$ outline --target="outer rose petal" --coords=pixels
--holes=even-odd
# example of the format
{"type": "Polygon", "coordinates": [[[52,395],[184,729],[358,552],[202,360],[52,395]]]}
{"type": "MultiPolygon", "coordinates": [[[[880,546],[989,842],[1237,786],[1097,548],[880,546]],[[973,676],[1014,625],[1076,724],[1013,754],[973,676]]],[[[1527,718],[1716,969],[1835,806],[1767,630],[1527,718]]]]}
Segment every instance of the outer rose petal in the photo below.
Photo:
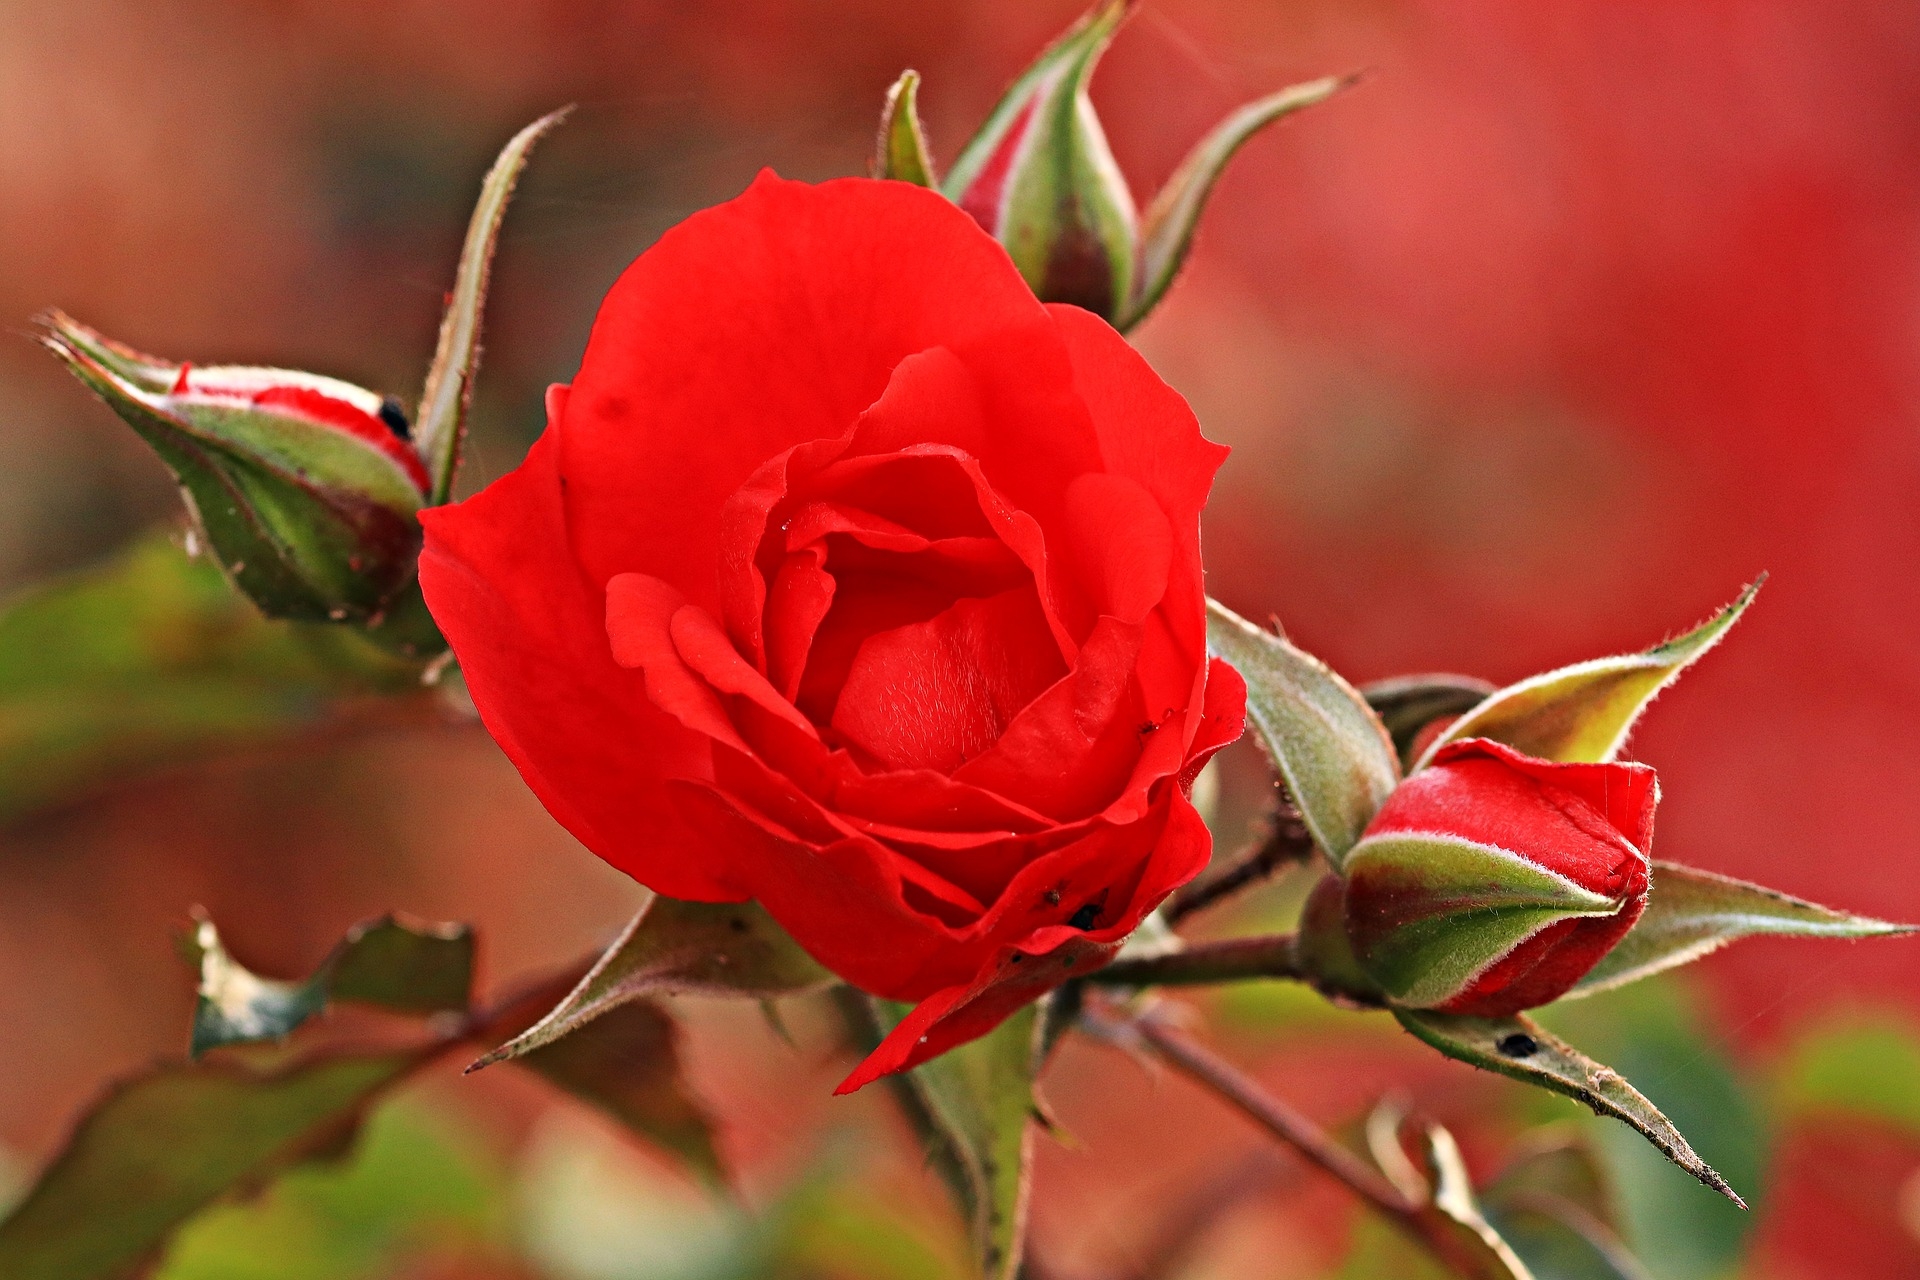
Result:
{"type": "MultiPolygon", "coordinates": [[[[910,1068],[988,1032],[1021,1007],[1069,979],[1094,971],[1109,961],[1141,917],[1131,913],[1106,928],[1084,931],[1061,925],[1044,926],[999,948],[970,983],[951,986],[925,998],[837,1088],[836,1094],[851,1093],[882,1076],[910,1068]]],[[[1174,789],[1168,795],[1168,815],[1149,864],[1175,869],[1166,887],[1154,895],[1148,907],[1204,867],[1211,841],[1205,824],[1183,794],[1174,789]]]]}
{"type": "Polygon", "coordinates": [[[1011,328],[1046,331],[1044,314],[1001,250],[969,217],[935,193],[904,184],[851,179],[812,186],[763,173],[742,197],[689,217],[629,266],[603,302],[574,385],[562,464],[570,483],[566,503],[580,561],[597,583],[625,570],[664,578],[718,617],[720,514],[732,493],[764,462],[803,441],[840,438],[881,394],[903,358],[942,344],[957,350],[1011,328]]]}
{"type": "Polygon", "coordinates": [[[426,535],[419,576],[429,607],[454,647],[484,724],[549,811],[583,843],[618,868],[671,897],[704,901],[739,900],[749,896],[729,875],[730,867],[675,817],[664,787],[667,775],[705,776],[705,739],[682,728],[647,697],[640,674],[616,665],[606,639],[602,598],[573,562],[561,511],[558,430],[566,399],[564,387],[549,393],[550,430],[535,442],[522,466],[466,502],[421,512],[426,535]]]}

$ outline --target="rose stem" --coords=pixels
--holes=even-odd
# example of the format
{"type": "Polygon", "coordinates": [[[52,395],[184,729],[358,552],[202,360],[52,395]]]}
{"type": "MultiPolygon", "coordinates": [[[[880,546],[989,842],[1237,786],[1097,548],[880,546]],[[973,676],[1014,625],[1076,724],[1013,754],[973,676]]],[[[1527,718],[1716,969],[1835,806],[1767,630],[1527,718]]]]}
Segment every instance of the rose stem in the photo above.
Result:
{"type": "Polygon", "coordinates": [[[1289,1104],[1263,1089],[1257,1081],[1150,1010],[1129,1019],[1110,1019],[1109,1026],[1123,1035],[1129,1032],[1170,1066],[1202,1085],[1354,1192],[1447,1266],[1466,1276],[1480,1274],[1470,1260],[1458,1254],[1443,1225],[1425,1206],[1408,1197],[1360,1157],[1343,1146],[1289,1104]]]}
{"type": "Polygon", "coordinates": [[[1308,860],[1313,854],[1312,841],[1295,811],[1283,801],[1267,822],[1265,831],[1215,873],[1198,879],[1173,896],[1162,909],[1163,916],[1170,925],[1244,889],[1265,880],[1283,867],[1308,860]]]}
{"type": "Polygon", "coordinates": [[[1088,975],[1087,982],[1106,986],[1197,985],[1257,978],[1304,980],[1304,975],[1297,964],[1292,933],[1230,939],[1196,944],[1179,951],[1118,961],[1088,975]]]}

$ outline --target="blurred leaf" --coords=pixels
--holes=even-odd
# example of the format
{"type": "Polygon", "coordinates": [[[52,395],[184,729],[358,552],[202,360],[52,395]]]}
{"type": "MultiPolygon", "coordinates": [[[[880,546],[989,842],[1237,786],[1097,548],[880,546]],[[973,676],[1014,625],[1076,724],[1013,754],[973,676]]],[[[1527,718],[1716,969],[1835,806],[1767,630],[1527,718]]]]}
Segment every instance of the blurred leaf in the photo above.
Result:
{"type": "Polygon", "coordinates": [[[1765,576],[1751,584],[1735,601],[1697,629],[1640,653],[1587,661],[1555,670],[1504,688],[1455,721],[1428,746],[1416,768],[1424,765],[1444,743],[1470,737],[1486,737],[1542,759],[1566,762],[1608,761],[1618,753],[1643,709],[1686,668],[1715,645],[1751,603],[1765,576]]]}
{"type": "Polygon", "coordinates": [[[1571,1207],[1544,1196],[1518,1196],[1497,1204],[1490,1201],[1485,1211],[1487,1219],[1538,1280],[1649,1280],[1647,1272],[1618,1239],[1571,1207]]]}
{"type": "Polygon", "coordinates": [[[1851,1022],[1817,1029],[1803,1036],[1784,1058],[1775,1073],[1774,1096],[1776,1108],[1785,1116],[1812,1117],[1839,1114],[1894,1126],[1920,1135],[1920,1029],[1902,1016],[1888,1014],[1882,1020],[1851,1022]]]}
{"type": "Polygon", "coordinates": [[[303,1167],[286,1173],[264,1194],[251,1202],[220,1205],[197,1216],[175,1237],[155,1280],[372,1280],[397,1274],[397,1265],[420,1250],[488,1257],[505,1252],[508,1208],[505,1172],[455,1111],[443,1106],[425,1107],[410,1096],[379,1106],[369,1118],[350,1158],[337,1167],[303,1167]]]}
{"type": "Polygon", "coordinates": [[[480,359],[480,334],[491,265],[508,202],[535,143],[567,116],[569,107],[544,116],[520,131],[506,145],[485,177],[471,218],[452,290],[442,320],[436,352],[424,385],[413,439],[432,480],[428,505],[447,502],[459,459],[473,385],[480,359]]]}
{"type": "Polygon", "coordinates": [[[1914,932],[1916,927],[1852,916],[1754,884],[1678,864],[1656,861],[1648,907],[1626,937],[1567,993],[1568,999],[1627,984],[1698,959],[1735,940],[1753,935],[1778,935],[1851,939],[1914,932]]]}
{"type": "MultiPolygon", "coordinates": [[[[1036,1049],[1036,1011],[1030,1004],[985,1035],[899,1075],[897,1091],[908,1103],[909,1115],[930,1145],[929,1157],[949,1183],[967,1220],[969,1238],[982,1275],[994,1280],[1015,1280],[1024,1252],[1030,1173],[1028,1166],[1036,1124],[1032,1083],[1036,1049]]],[[[877,1031],[883,1034],[899,1024],[912,1006],[879,1000],[869,1002],[878,1019],[877,1031]]]]}
{"type": "Polygon", "coordinates": [[[411,694],[425,703],[418,666],[388,655],[345,628],[269,621],[230,586],[216,565],[190,558],[162,536],[145,539],[103,565],[32,590],[0,607],[0,821],[9,820],[131,770],[326,725],[344,697],[357,694],[411,694]]]}
{"type": "Polygon", "coordinates": [[[418,1049],[378,1053],[315,1053],[265,1072],[235,1060],[166,1065],[115,1086],[82,1117],[73,1135],[24,1200],[0,1224],[0,1275],[10,1280],[116,1280],[137,1275],[184,1222],[226,1193],[258,1187],[267,1177],[301,1160],[335,1155],[352,1139],[368,1105],[442,1050],[438,1043],[418,1049]]]}
{"type": "Polygon", "coordinates": [[[1608,1172],[1590,1146],[1569,1126],[1536,1132],[1538,1145],[1518,1156],[1482,1194],[1486,1215],[1540,1280],[1647,1280],[1647,1273],[1620,1238],[1618,1208],[1608,1172]]]}
{"type": "Polygon", "coordinates": [[[1709,1187],[1745,1207],[1724,1179],[1699,1158],[1675,1126],[1619,1073],[1586,1057],[1523,1016],[1501,1019],[1485,1019],[1443,1014],[1424,1010],[1394,1010],[1396,1017],[1407,1030],[1449,1057],[1569,1096],[1599,1112],[1621,1119],[1641,1133],[1670,1160],[1709,1187]]]}
{"type": "Polygon", "coordinates": [[[1563,1123],[1539,1127],[1522,1136],[1519,1148],[1497,1178],[1484,1191],[1488,1202],[1507,1200],[1517,1195],[1550,1195],[1585,1214],[1615,1233],[1621,1224],[1618,1196],[1611,1174],[1578,1125],[1563,1123]]]}
{"type": "Polygon", "coordinates": [[[1416,757],[1414,746],[1422,730],[1438,719],[1464,714],[1496,691],[1496,685],[1478,678],[1451,674],[1422,674],[1385,679],[1361,686],[1359,691],[1386,727],[1404,769],[1410,769],[1416,757]]]}
{"type": "Polygon", "coordinates": [[[622,1004],[648,996],[679,993],[762,998],[819,988],[834,979],[810,957],[755,903],[719,904],[685,902],[653,895],[645,903],[588,974],[560,1004],[521,1035],[481,1057],[468,1070],[519,1057],[571,1033],[622,1004]]]}
{"type": "Polygon", "coordinates": [[[1470,1259],[1474,1274],[1493,1280],[1537,1280],[1529,1268],[1482,1212],[1457,1144],[1449,1130],[1431,1123],[1424,1132],[1424,1154],[1432,1186],[1429,1213],[1451,1224],[1453,1242],[1465,1258],[1470,1259]]]}
{"type": "Polygon", "coordinates": [[[472,930],[466,925],[412,925],[390,915],[354,926],[308,979],[298,983],[259,978],[232,959],[221,943],[214,923],[203,917],[197,922],[191,941],[200,975],[190,1046],[192,1057],[224,1045],[284,1037],[335,999],[367,1003],[406,1013],[466,1012],[470,994],[474,946],[472,930]]]}
{"type": "Polygon", "coordinates": [[[1139,321],[1155,306],[1177,275],[1191,245],[1204,205],[1224,168],[1239,148],[1261,130],[1301,109],[1315,105],[1354,82],[1354,77],[1326,77],[1280,90],[1242,106],[1219,124],[1192,149],[1150,204],[1141,222],[1139,251],[1141,260],[1134,296],[1114,323],[1123,331],[1139,321]]]}
{"type": "Polygon", "coordinates": [[[609,1010],[586,1027],[524,1053],[517,1060],[568,1092],[597,1107],[633,1131],[682,1156],[704,1176],[716,1183],[724,1178],[707,1115],[683,1087],[676,1023],[652,1002],[636,1001],[609,1010]]]}
{"type": "MultiPolygon", "coordinates": [[[[1655,978],[1578,1001],[1558,1003],[1538,1012],[1559,1034],[1575,1036],[1604,1055],[1608,1062],[1644,1085],[1673,1124],[1687,1134],[1705,1160],[1755,1196],[1764,1196],[1767,1119],[1743,1083],[1727,1051],[1704,1034],[1711,1020],[1679,981],[1655,978]]],[[[1589,1123],[1590,1133],[1617,1187],[1620,1233],[1645,1268],[1664,1280],[1721,1280],[1738,1262],[1754,1230],[1755,1218],[1720,1197],[1705,1193],[1645,1143],[1615,1124],[1589,1123]]]]}
{"type": "Polygon", "coordinates": [[[900,180],[931,188],[938,185],[917,109],[917,89],[921,77],[916,71],[906,70],[888,90],[879,129],[872,171],[876,178],[900,180]]]}
{"type": "Polygon", "coordinates": [[[1209,599],[1208,638],[1210,649],[1239,672],[1248,686],[1248,715],[1311,835],[1336,868],[1399,781],[1399,764],[1385,729],[1357,691],[1323,663],[1280,637],[1256,627],[1209,599]]]}

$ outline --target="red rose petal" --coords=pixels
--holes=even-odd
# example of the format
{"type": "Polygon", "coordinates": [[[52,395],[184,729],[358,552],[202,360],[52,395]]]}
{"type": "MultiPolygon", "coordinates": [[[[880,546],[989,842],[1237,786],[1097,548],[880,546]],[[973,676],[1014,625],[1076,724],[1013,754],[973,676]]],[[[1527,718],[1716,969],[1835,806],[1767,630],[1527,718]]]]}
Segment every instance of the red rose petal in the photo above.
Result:
{"type": "MultiPolygon", "coordinates": [[[[639,673],[616,665],[605,641],[602,600],[571,561],[561,508],[558,440],[551,426],[518,469],[467,502],[422,512],[426,535],[420,566],[421,584],[434,615],[459,654],[465,679],[487,728],[549,811],[581,841],[612,864],[669,896],[693,900],[738,900],[746,897],[726,864],[708,857],[697,835],[675,818],[665,795],[668,776],[702,776],[706,770],[704,741],[653,705],[639,673]]],[[[560,422],[567,397],[562,388],[549,395],[550,418],[560,422]]]]}
{"type": "Polygon", "coordinates": [[[962,599],[931,619],[875,634],[864,641],[850,666],[833,714],[833,727],[888,769],[931,769],[949,773],[993,745],[1016,714],[1065,672],[1032,586],[982,599],[962,599]]]}

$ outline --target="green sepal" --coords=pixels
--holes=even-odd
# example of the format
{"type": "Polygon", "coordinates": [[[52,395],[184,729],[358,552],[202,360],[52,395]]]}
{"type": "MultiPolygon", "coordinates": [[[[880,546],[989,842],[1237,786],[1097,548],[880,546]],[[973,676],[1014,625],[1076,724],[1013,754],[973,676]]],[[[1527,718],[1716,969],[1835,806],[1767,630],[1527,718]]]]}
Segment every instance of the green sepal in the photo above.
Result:
{"type": "Polygon", "coordinates": [[[755,903],[694,903],[652,895],[584,978],[562,1002],[524,1032],[468,1066],[470,1072],[501,1061],[520,1058],[575,1031],[623,1004],[654,995],[694,994],[762,999],[817,989],[830,983],[833,977],[804,952],[766,912],[755,903]]]}
{"type": "Polygon", "coordinates": [[[1347,926],[1359,962],[1396,1004],[1417,1008],[1434,1007],[1461,993],[1482,971],[1541,929],[1568,918],[1614,915],[1625,900],[1596,893],[1510,852],[1455,837],[1396,833],[1365,838],[1349,852],[1344,865],[1347,926]]]}
{"type": "Polygon", "coordinates": [[[1764,581],[1764,574],[1704,625],[1640,653],[1588,661],[1536,676],[1494,693],[1443,731],[1423,754],[1415,768],[1423,767],[1447,742],[1474,737],[1488,738],[1542,759],[1560,762],[1600,762],[1614,760],[1646,705],[1692,663],[1714,646],[1747,609],[1764,581]]]}
{"type": "Polygon", "coordinates": [[[200,975],[189,1049],[193,1058],[220,1046],[284,1038],[334,1000],[357,1002],[411,1014],[462,1013],[467,1009],[472,978],[474,939],[468,926],[411,924],[390,915],[354,926],[306,981],[291,982],[258,977],[228,955],[211,920],[201,916],[183,946],[200,975]]]}
{"type": "Polygon", "coordinates": [[[1474,708],[1498,689],[1491,682],[1463,675],[1436,673],[1388,678],[1361,686],[1359,691],[1387,729],[1404,769],[1410,771],[1418,755],[1414,749],[1423,731],[1436,720],[1458,716],[1474,708]]]}
{"type": "MultiPolygon", "coordinates": [[[[180,367],[132,352],[57,312],[48,314],[42,342],[149,444],[175,475],[203,535],[226,573],[268,616],[310,621],[373,621],[414,576],[421,536],[416,513],[425,498],[412,474],[389,450],[331,426],[267,407],[209,403],[155,389],[180,367]]],[[[294,371],[247,369],[234,372],[317,391],[351,403],[378,403],[378,396],[344,383],[294,371]]],[[[200,370],[202,377],[218,377],[227,370],[200,370]]]]}
{"type": "Polygon", "coordinates": [[[1404,1028],[1448,1057],[1571,1097],[1600,1114],[1613,1116],[1632,1126],[1677,1166],[1740,1206],[1746,1205],[1724,1179],[1697,1155],[1684,1137],[1650,1101],[1616,1072],[1592,1060],[1551,1035],[1526,1016],[1491,1019],[1442,1014],[1427,1010],[1395,1009],[1394,1014],[1404,1028]]]}
{"type": "Polygon", "coordinates": [[[943,186],[944,193],[972,215],[999,240],[1041,300],[1075,304],[1112,321],[1125,306],[1134,289],[1138,217],[1129,191],[1086,92],[1094,67],[1131,9],[1131,0],[1103,0],[1041,54],[1015,82],[956,161],[943,186]]]}
{"type": "Polygon", "coordinates": [[[547,114],[521,130],[504,147],[483,180],[480,195],[472,213],[455,278],[442,319],[436,351],[423,388],[413,436],[429,475],[431,504],[448,502],[461,451],[474,380],[481,360],[480,333],[492,262],[508,202],[534,145],[572,111],[569,107],[547,114]]]}
{"type": "MultiPolygon", "coordinates": [[[[1048,1048],[1035,1006],[1027,1005],[989,1033],[896,1076],[895,1092],[928,1148],[928,1157],[947,1182],[963,1214],[972,1251],[985,1280],[1014,1280],[1021,1274],[1031,1185],[1031,1154],[1039,1123],[1032,1079],[1048,1048]]],[[[871,1009],[874,1045],[911,1011],[911,1005],[853,995],[871,1009]]]]}
{"type": "Polygon", "coordinates": [[[1846,914],[1751,883],[1674,863],[1654,862],[1647,910],[1626,936],[1561,998],[1572,998],[1610,989],[1689,963],[1743,937],[1765,935],[1855,939],[1917,932],[1917,927],[1846,914]]]}
{"type": "Polygon", "coordinates": [[[1122,331],[1143,320],[1165,293],[1185,261],[1207,199],[1228,162],[1245,142],[1268,126],[1300,110],[1323,101],[1354,82],[1358,77],[1325,77],[1284,89],[1240,107],[1197,144],[1151,201],[1141,221],[1138,271],[1133,295],[1114,322],[1122,331]]]}
{"type": "Polygon", "coordinates": [[[1248,685],[1247,714],[1310,834],[1336,870],[1400,780],[1398,759],[1385,729],[1357,690],[1323,663],[1277,635],[1262,630],[1211,599],[1208,603],[1208,643],[1211,651],[1238,671],[1248,685]]]}
{"type": "Polygon", "coordinates": [[[1373,1007],[1386,1003],[1386,994],[1355,956],[1346,923],[1345,882],[1341,875],[1327,874],[1316,883],[1303,904],[1294,942],[1293,959],[1302,976],[1319,992],[1332,1000],[1373,1007]]]}
{"type": "Polygon", "coordinates": [[[879,127],[871,170],[874,177],[908,182],[924,187],[935,188],[939,185],[917,108],[917,90],[920,80],[919,72],[910,69],[904,72],[888,90],[879,127]]]}

